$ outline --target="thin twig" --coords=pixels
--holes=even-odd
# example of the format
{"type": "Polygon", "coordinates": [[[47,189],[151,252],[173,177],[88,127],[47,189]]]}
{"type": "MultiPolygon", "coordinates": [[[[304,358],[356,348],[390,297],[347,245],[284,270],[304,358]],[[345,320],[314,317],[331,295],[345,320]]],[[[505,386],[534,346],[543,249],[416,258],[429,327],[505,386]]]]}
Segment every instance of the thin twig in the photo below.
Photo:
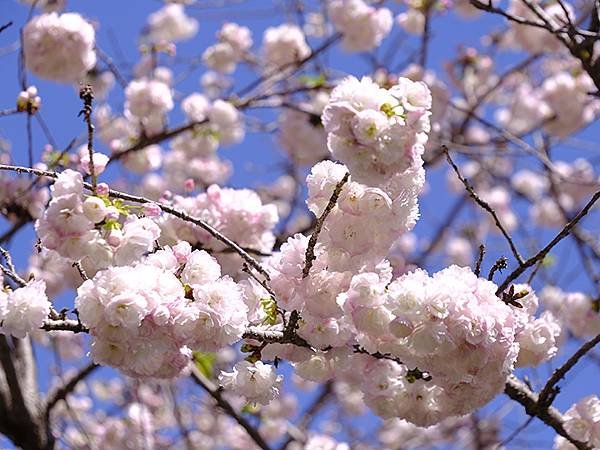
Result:
{"type": "Polygon", "coordinates": [[[571,437],[564,428],[562,415],[554,407],[540,406],[538,402],[538,395],[530,390],[528,386],[516,377],[511,375],[508,380],[505,386],[505,394],[522,405],[528,415],[537,417],[547,425],[553,428],[557,433],[565,438],[574,445],[579,450],[592,450],[590,446],[571,437]]]}
{"type": "Polygon", "coordinates": [[[309,240],[305,256],[305,262],[302,273],[303,273],[302,277],[303,279],[307,277],[312,266],[313,262],[316,258],[314,252],[315,247],[320,233],[325,220],[336,204],[343,187],[348,180],[350,175],[348,171],[344,176],[337,184],[323,212],[317,220],[315,226],[315,228],[309,240]]]}
{"type": "Polygon", "coordinates": [[[504,282],[500,285],[496,293],[500,293],[506,289],[510,283],[517,279],[526,269],[534,265],[539,261],[543,260],[553,247],[559,243],[563,239],[570,234],[571,229],[587,214],[600,197],[600,191],[597,191],[591,198],[580,212],[570,220],[560,232],[543,248],[535,255],[530,258],[508,275],[504,282]]]}
{"type": "MultiPolygon", "coordinates": [[[[245,250],[215,228],[201,219],[192,216],[163,203],[153,201],[147,198],[133,195],[114,190],[110,190],[108,194],[111,197],[118,198],[140,204],[151,203],[156,204],[163,212],[167,213],[198,226],[208,232],[211,236],[225,244],[242,257],[243,260],[260,273],[266,280],[270,279],[269,275],[265,269],[245,250]]],[[[37,176],[43,176],[55,179],[59,176],[56,172],[20,166],[4,165],[0,163],[0,170],[6,170],[21,173],[33,174],[37,176]]],[[[84,187],[90,191],[93,189],[91,184],[84,182],[84,187]]]]}
{"type": "Polygon", "coordinates": [[[5,24],[0,26],[0,33],[7,29],[8,28],[14,24],[12,23],[14,22],[10,21],[9,22],[5,24]]]}
{"type": "Polygon", "coordinates": [[[542,405],[550,406],[557,392],[555,386],[577,362],[600,342],[600,333],[596,337],[585,343],[561,366],[555,370],[542,389],[539,394],[538,402],[542,405]]]}
{"type": "Polygon", "coordinates": [[[485,253],[485,246],[482,244],[480,244],[478,257],[476,263],[474,272],[477,277],[479,277],[481,271],[481,267],[485,253]]]}
{"type": "Polygon", "coordinates": [[[499,219],[494,209],[486,202],[480,198],[469,183],[467,179],[463,177],[457,165],[455,164],[450,155],[447,147],[443,145],[442,150],[445,154],[448,162],[451,166],[459,179],[463,184],[473,200],[492,216],[496,225],[506,239],[515,258],[521,267],[525,262],[517,249],[512,238],[499,219]]]}
{"type": "Polygon", "coordinates": [[[5,259],[8,271],[4,267],[3,270],[7,276],[8,276],[21,286],[24,286],[28,283],[24,279],[19,276],[13,262],[12,258],[10,254],[7,250],[0,246],[0,255],[5,259]]]}
{"type": "Polygon", "coordinates": [[[93,362],[90,362],[71,377],[61,386],[55,389],[48,394],[44,409],[44,416],[47,421],[54,406],[60,401],[66,399],[67,395],[73,391],[79,382],[80,382],[86,378],[96,369],[101,366],[93,362]]]}
{"type": "Polygon", "coordinates": [[[93,142],[94,128],[91,117],[93,110],[93,105],[94,93],[91,85],[87,84],[81,86],[79,94],[80,97],[83,101],[83,108],[78,115],[83,115],[85,121],[87,125],[87,132],[88,140],[87,145],[89,160],[88,168],[92,182],[92,191],[95,195],[97,188],[97,179],[93,155],[94,156],[93,142]]]}
{"type": "Polygon", "coordinates": [[[227,400],[223,398],[221,390],[208,379],[194,366],[192,366],[191,376],[195,383],[197,384],[213,398],[221,409],[228,415],[235,420],[238,424],[244,428],[252,440],[263,450],[271,450],[269,446],[260,434],[244,417],[239,414],[227,400]]]}

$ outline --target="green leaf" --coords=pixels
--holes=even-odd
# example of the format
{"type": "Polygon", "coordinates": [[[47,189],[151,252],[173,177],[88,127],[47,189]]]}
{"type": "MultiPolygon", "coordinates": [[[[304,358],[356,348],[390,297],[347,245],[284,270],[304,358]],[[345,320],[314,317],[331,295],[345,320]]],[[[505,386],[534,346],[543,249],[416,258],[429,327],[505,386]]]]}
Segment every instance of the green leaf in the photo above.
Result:
{"type": "Polygon", "coordinates": [[[298,78],[300,82],[304,85],[309,88],[317,88],[323,86],[326,82],[326,78],[324,74],[320,74],[318,75],[304,75],[298,78]]]}
{"type": "Polygon", "coordinates": [[[277,323],[277,305],[275,301],[272,297],[267,297],[265,298],[261,298],[260,301],[261,306],[265,312],[266,317],[263,321],[264,324],[273,325],[277,323]]]}
{"type": "Polygon", "coordinates": [[[208,353],[197,351],[193,353],[193,359],[195,364],[198,369],[205,377],[210,379],[213,374],[214,366],[216,359],[215,353],[208,353]]]}
{"type": "Polygon", "coordinates": [[[102,228],[108,231],[115,229],[121,229],[122,226],[121,225],[118,221],[114,220],[108,220],[110,221],[106,221],[102,226],[102,228]]]}
{"type": "Polygon", "coordinates": [[[545,267],[550,267],[556,264],[556,258],[552,255],[549,254],[545,256],[542,262],[542,266],[545,267]]]}
{"type": "Polygon", "coordinates": [[[260,407],[258,404],[254,403],[246,403],[241,410],[241,413],[253,414],[258,414],[260,411],[260,407]]]}

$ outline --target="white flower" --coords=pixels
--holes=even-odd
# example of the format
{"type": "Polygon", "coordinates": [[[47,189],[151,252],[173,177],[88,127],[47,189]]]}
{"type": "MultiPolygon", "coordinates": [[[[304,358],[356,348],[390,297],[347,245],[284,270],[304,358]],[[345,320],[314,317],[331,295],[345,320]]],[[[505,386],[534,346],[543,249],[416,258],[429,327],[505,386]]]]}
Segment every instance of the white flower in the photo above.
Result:
{"type": "Polygon", "coordinates": [[[263,53],[265,60],[268,65],[280,67],[306,58],[310,53],[310,49],[306,41],[302,30],[295,25],[283,24],[277,27],[270,27],[265,30],[263,37],[263,53]]]}
{"type": "Polygon", "coordinates": [[[197,33],[198,27],[198,22],[194,19],[187,16],[182,5],[178,4],[170,4],[153,13],[148,17],[149,33],[149,37],[153,42],[162,41],[167,41],[172,42],[190,39],[197,33]]]}
{"type": "Polygon", "coordinates": [[[107,212],[107,208],[105,202],[101,198],[94,196],[90,196],[84,201],[82,206],[83,212],[87,219],[94,223],[98,223],[102,221],[105,217],[107,212]]]}
{"type": "Polygon", "coordinates": [[[87,71],[93,68],[96,63],[96,55],[94,51],[95,39],[94,28],[77,13],[67,13],[60,15],[54,12],[34,17],[23,29],[23,46],[25,63],[28,69],[41,78],[62,82],[73,82],[84,76],[87,71]]]}
{"type": "Polygon", "coordinates": [[[284,376],[277,375],[273,366],[264,364],[260,360],[253,364],[246,361],[240,361],[234,367],[232,373],[221,373],[219,379],[223,387],[231,390],[235,393],[244,397],[250,402],[254,402],[266,405],[279,395],[279,388],[284,376]]]}
{"type": "Polygon", "coordinates": [[[35,280],[20,288],[8,294],[4,293],[0,294],[0,332],[6,334],[10,334],[18,338],[24,338],[27,334],[32,332],[41,327],[44,321],[48,316],[51,306],[46,294],[46,285],[44,281],[35,280]]]}

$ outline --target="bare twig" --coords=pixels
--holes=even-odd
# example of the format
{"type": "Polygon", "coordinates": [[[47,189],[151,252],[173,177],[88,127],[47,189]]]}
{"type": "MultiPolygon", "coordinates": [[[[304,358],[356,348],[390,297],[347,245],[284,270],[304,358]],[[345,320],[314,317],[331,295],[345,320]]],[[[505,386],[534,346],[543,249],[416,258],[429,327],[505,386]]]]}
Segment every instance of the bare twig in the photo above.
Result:
{"type": "Polygon", "coordinates": [[[478,257],[476,262],[475,269],[474,271],[475,275],[479,277],[481,271],[481,267],[485,253],[485,246],[482,244],[480,244],[479,249],[478,257]]]}
{"type": "Polygon", "coordinates": [[[541,405],[549,406],[552,402],[557,392],[555,385],[558,383],[577,362],[600,342],[600,333],[596,337],[585,343],[561,366],[555,370],[542,389],[539,394],[538,403],[541,405]]]}
{"type": "Polygon", "coordinates": [[[19,276],[15,267],[13,263],[12,258],[10,254],[7,250],[0,246],[0,255],[5,259],[6,263],[6,267],[0,266],[1,270],[9,277],[19,285],[24,287],[27,283],[23,278],[19,276]]]}
{"type": "Polygon", "coordinates": [[[350,175],[348,171],[344,176],[337,184],[323,212],[317,220],[315,226],[314,230],[309,240],[305,257],[305,262],[302,273],[303,273],[302,278],[306,278],[308,275],[312,266],[313,262],[316,258],[314,252],[315,247],[320,233],[325,220],[336,204],[343,187],[348,180],[350,175]]]}
{"type": "Polygon", "coordinates": [[[88,84],[81,86],[79,93],[80,98],[83,100],[83,108],[78,115],[82,115],[87,125],[87,133],[88,139],[87,146],[90,163],[88,168],[92,181],[92,191],[95,195],[97,186],[97,179],[93,156],[94,156],[93,142],[94,126],[91,117],[93,110],[93,102],[94,96],[92,86],[88,84]]]}
{"type": "Polygon", "coordinates": [[[462,176],[458,167],[452,159],[446,146],[442,146],[442,150],[445,154],[448,161],[459,179],[463,184],[473,200],[492,216],[497,227],[501,232],[507,241],[512,252],[520,267],[524,264],[524,260],[517,249],[512,238],[499,219],[495,211],[488,203],[481,199],[470,184],[467,179],[462,176]]]}
{"type": "Polygon", "coordinates": [[[7,29],[8,28],[14,24],[12,23],[14,22],[10,21],[9,22],[5,24],[0,26],[0,33],[7,29]]]}
{"type": "Polygon", "coordinates": [[[535,255],[528,259],[521,265],[511,272],[497,290],[497,294],[502,292],[528,268],[532,266],[541,260],[543,260],[550,251],[556,245],[563,239],[570,234],[571,230],[590,210],[600,197],[600,191],[597,191],[591,198],[580,212],[571,219],[559,233],[543,248],[535,255]]]}
{"type": "MultiPolygon", "coordinates": [[[[220,241],[237,253],[250,266],[259,272],[265,279],[269,280],[270,278],[266,270],[245,250],[215,228],[201,219],[193,217],[186,213],[163,203],[153,201],[147,198],[133,195],[114,190],[110,190],[108,195],[113,198],[118,198],[140,204],[151,203],[158,205],[163,212],[170,214],[183,220],[198,226],[208,232],[211,236],[220,241]]],[[[4,165],[0,164],[0,170],[6,170],[21,173],[33,174],[37,176],[43,176],[55,179],[59,176],[56,172],[19,166],[4,165]]],[[[89,190],[93,189],[92,185],[88,183],[84,183],[84,187],[89,190]]]]}
{"type": "Polygon", "coordinates": [[[92,362],[79,369],[80,370],[70,378],[61,386],[53,390],[48,393],[44,408],[44,416],[47,421],[54,406],[60,401],[66,399],[67,395],[73,391],[79,382],[80,382],[86,378],[96,369],[101,366],[92,362]]]}
{"type": "Polygon", "coordinates": [[[522,405],[528,415],[537,417],[543,422],[554,429],[557,433],[565,438],[574,445],[578,450],[591,450],[590,446],[571,437],[564,428],[562,416],[559,411],[552,407],[542,406],[538,403],[538,395],[530,390],[528,386],[520,380],[514,376],[510,376],[505,386],[505,394],[522,405]]]}
{"type": "Polygon", "coordinates": [[[241,426],[244,428],[252,440],[263,450],[271,450],[269,446],[259,432],[240,414],[239,414],[227,400],[223,398],[221,389],[215,385],[208,379],[194,366],[192,366],[191,376],[195,383],[197,384],[213,398],[221,409],[241,426]]]}

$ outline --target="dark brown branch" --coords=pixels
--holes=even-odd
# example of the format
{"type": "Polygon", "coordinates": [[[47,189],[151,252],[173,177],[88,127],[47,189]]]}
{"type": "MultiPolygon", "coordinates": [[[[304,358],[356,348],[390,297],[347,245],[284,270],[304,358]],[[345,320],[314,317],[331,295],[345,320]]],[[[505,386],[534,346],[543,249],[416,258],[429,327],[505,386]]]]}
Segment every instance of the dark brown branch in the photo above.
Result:
{"type": "Polygon", "coordinates": [[[92,372],[100,366],[95,363],[91,362],[78,370],[72,377],[65,381],[63,385],[48,393],[44,409],[44,416],[47,422],[52,410],[58,402],[66,399],[67,395],[73,391],[79,383],[89,376],[92,372]]]}
{"type": "Polygon", "coordinates": [[[538,401],[540,405],[544,405],[549,406],[556,396],[557,390],[555,386],[579,360],[597,345],[600,341],[600,333],[596,337],[585,343],[561,366],[555,370],[540,392],[538,401]]]}
{"type": "Polygon", "coordinates": [[[478,258],[477,258],[474,272],[477,277],[479,277],[481,270],[481,265],[482,265],[485,253],[485,247],[482,243],[479,247],[479,249],[478,258]]]}
{"type": "Polygon", "coordinates": [[[12,23],[14,22],[10,21],[9,22],[5,24],[0,26],[0,33],[7,29],[8,28],[14,24],[12,23]]]}
{"type": "Polygon", "coordinates": [[[244,428],[252,440],[263,450],[271,450],[269,446],[257,430],[243,417],[239,414],[227,400],[223,398],[221,389],[215,385],[208,379],[194,366],[192,369],[191,376],[195,383],[197,384],[215,400],[217,404],[225,413],[235,420],[238,424],[244,428]]]}
{"type": "Polygon", "coordinates": [[[497,291],[497,295],[502,292],[528,268],[534,265],[539,261],[543,260],[553,247],[559,243],[563,239],[570,234],[571,229],[587,214],[600,197],[600,191],[597,191],[580,212],[570,220],[560,232],[542,249],[538,253],[527,260],[508,275],[504,282],[500,285],[497,291]]]}
{"type": "Polygon", "coordinates": [[[472,199],[492,216],[497,227],[501,232],[507,241],[514,256],[521,267],[524,263],[524,260],[517,249],[512,238],[500,221],[495,211],[488,203],[481,199],[470,184],[467,179],[462,176],[458,167],[452,159],[446,146],[442,146],[442,150],[445,154],[448,162],[451,166],[459,179],[462,182],[472,199]]]}
{"type": "Polygon", "coordinates": [[[325,220],[336,204],[343,187],[348,180],[350,175],[348,171],[344,176],[337,184],[323,212],[317,220],[315,224],[315,228],[309,240],[305,257],[305,262],[302,273],[303,273],[302,278],[306,278],[308,275],[312,266],[313,262],[316,258],[314,252],[315,247],[320,233],[325,220]]]}
{"type": "Polygon", "coordinates": [[[593,450],[587,444],[576,440],[569,435],[564,428],[562,416],[559,411],[552,407],[538,404],[538,395],[530,390],[528,386],[520,380],[514,376],[510,376],[505,387],[505,394],[522,405],[528,415],[537,417],[543,422],[554,429],[557,433],[565,438],[580,450],[593,450]]]}
{"type": "Polygon", "coordinates": [[[96,194],[97,183],[97,179],[93,156],[94,156],[93,142],[94,128],[91,117],[93,110],[93,102],[94,96],[92,86],[88,84],[89,85],[82,85],[80,89],[79,95],[83,102],[83,108],[78,115],[83,115],[87,128],[87,145],[89,160],[88,168],[92,182],[92,192],[96,194]]]}
{"type": "Polygon", "coordinates": [[[43,324],[41,328],[47,331],[70,331],[74,333],[88,333],[89,331],[86,327],[77,320],[69,319],[47,319],[43,324]]]}

